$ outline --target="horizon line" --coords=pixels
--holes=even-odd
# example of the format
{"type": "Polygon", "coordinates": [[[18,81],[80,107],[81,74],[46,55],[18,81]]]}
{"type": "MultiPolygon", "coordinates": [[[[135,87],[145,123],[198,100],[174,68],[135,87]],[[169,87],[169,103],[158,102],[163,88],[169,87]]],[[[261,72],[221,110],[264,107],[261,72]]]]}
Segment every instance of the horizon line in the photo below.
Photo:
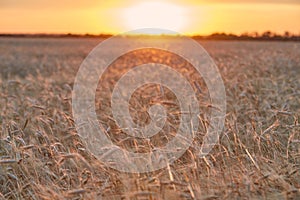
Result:
{"type": "MultiPolygon", "coordinates": [[[[164,38],[185,37],[189,37],[193,39],[200,40],[219,40],[224,41],[228,40],[247,41],[287,41],[300,42],[300,34],[296,35],[289,32],[285,32],[285,34],[277,34],[276,32],[266,31],[260,34],[257,33],[254,35],[250,33],[237,35],[230,33],[213,33],[209,35],[193,35],[171,34],[164,33],[156,34],[143,33],[133,34],[124,34],[119,36],[124,37],[130,38],[134,37],[155,38],[164,38]]],[[[11,38],[99,38],[106,39],[113,36],[118,36],[116,33],[116,35],[100,33],[101,34],[78,34],[66,33],[62,34],[52,33],[0,33],[0,38],[8,37],[11,38]]]]}
{"type": "Polygon", "coordinates": [[[212,32],[208,34],[195,33],[191,34],[185,34],[177,33],[179,34],[161,33],[137,33],[133,34],[115,33],[80,33],[68,32],[62,33],[56,32],[58,33],[44,32],[0,32],[0,36],[72,36],[85,37],[92,36],[90,37],[109,36],[126,35],[147,36],[156,36],[154,35],[161,36],[180,36],[195,37],[200,36],[204,37],[211,36],[216,34],[234,36],[242,36],[249,35],[247,36],[256,35],[258,36],[266,33],[270,33],[272,35],[280,36],[284,36],[286,32],[287,33],[291,36],[300,36],[300,30],[299,33],[295,33],[287,30],[283,31],[283,34],[277,33],[279,32],[268,30],[267,30],[259,32],[257,31],[246,31],[242,33],[237,33],[222,31],[218,31],[212,32]]]}

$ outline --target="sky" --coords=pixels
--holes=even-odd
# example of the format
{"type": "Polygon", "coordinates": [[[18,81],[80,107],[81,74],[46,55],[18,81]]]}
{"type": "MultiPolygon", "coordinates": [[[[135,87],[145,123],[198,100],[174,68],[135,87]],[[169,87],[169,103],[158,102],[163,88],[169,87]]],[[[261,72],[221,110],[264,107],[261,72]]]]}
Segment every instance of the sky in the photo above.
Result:
{"type": "Polygon", "coordinates": [[[300,35],[300,0],[82,0],[78,1],[70,0],[0,0],[0,33],[54,33],[95,34],[106,33],[115,34],[124,32],[139,28],[160,28],[169,29],[184,34],[192,35],[195,34],[206,35],[217,32],[233,33],[236,34],[270,31],[282,34],[286,31],[300,35]]]}

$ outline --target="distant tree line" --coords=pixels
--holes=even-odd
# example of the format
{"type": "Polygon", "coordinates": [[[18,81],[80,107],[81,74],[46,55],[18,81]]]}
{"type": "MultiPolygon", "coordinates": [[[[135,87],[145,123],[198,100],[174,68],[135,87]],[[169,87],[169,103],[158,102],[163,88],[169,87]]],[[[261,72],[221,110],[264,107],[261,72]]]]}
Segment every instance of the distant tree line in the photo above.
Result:
{"type": "MultiPolygon", "coordinates": [[[[250,33],[244,33],[240,35],[223,33],[214,33],[210,35],[206,36],[197,35],[191,36],[191,37],[195,39],[210,40],[249,40],[262,41],[266,40],[271,41],[300,41],[300,33],[299,35],[293,34],[287,31],[282,34],[278,34],[270,31],[266,31],[260,34],[256,32],[250,33]]],[[[0,37],[37,37],[42,38],[53,37],[58,38],[71,37],[75,38],[79,37],[88,38],[107,38],[113,36],[110,34],[97,34],[99,35],[91,34],[70,34],[72,33],[64,34],[1,34],[0,32],[0,37]]],[[[168,35],[162,34],[162,36],[168,37],[168,35]]],[[[144,36],[143,34],[140,35],[144,36]]]]}
{"type": "Polygon", "coordinates": [[[20,37],[37,38],[107,38],[113,36],[110,34],[74,34],[70,33],[62,34],[50,34],[44,33],[38,34],[40,33],[34,34],[36,33],[30,34],[16,34],[4,33],[0,33],[0,37],[20,37]]]}
{"type": "Polygon", "coordinates": [[[191,37],[195,39],[216,40],[258,40],[264,41],[262,40],[279,41],[300,41],[300,35],[291,34],[291,33],[287,31],[282,35],[270,31],[266,31],[260,34],[256,32],[250,33],[244,33],[240,35],[231,34],[221,33],[214,33],[210,35],[206,36],[203,36],[197,35],[191,37]]]}

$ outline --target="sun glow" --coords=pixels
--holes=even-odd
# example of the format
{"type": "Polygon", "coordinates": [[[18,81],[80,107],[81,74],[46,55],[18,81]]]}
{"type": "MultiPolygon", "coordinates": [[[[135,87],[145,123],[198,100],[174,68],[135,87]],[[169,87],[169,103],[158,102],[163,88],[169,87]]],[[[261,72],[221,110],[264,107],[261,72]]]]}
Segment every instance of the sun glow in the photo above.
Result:
{"type": "MultiPolygon", "coordinates": [[[[167,29],[178,32],[183,29],[187,20],[185,18],[185,9],[182,7],[173,4],[161,2],[145,2],[126,8],[123,14],[124,22],[129,29],[149,28],[154,28],[167,29]]],[[[147,33],[153,34],[157,34],[166,33],[158,31],[150,32],[149,33],[149,29],[147,33]]]]}

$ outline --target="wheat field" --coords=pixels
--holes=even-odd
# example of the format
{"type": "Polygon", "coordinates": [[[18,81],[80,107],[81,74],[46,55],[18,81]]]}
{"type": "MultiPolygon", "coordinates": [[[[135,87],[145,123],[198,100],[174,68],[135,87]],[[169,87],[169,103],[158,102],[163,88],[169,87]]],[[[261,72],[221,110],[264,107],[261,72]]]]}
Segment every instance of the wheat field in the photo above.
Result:
{"type": "Polygon", "coordinates": [[[154,84],[146,86],[136,91],[130,101],[130,110],[133,120],[141,125],[149,123],[149,116],[145,110],[154,102],[163,104],[168,112],[168,123],[159,134],[152,137],[150,141],[129,137],[119,129],[112,119],[110,104],[111,90],[123,73],[136,65],[149,62],[157,62],[169,65],[179,71],[193,83],[202,113],[199,119],[201,125],[191,146],[182,157],[161,170],[145,173],[125,173],[109,168],[99,161],[84,145],[76,129],[72,113],[72,88],[77,71],[82,61],[88,54],[102,39],[92,38],[9,38],[1,37],[0,42],[0,176],[0,199],[7,199],[161,199],[199,199],[203,200],[222,199],[300,199],[300,43],[294,42],[198,41],[208,52],[218,66],[225,85],[227,109],[224,129],[217,143],[209,154],[203,158],[196,156],[207,126],[210,109],[209,93],[201,77],[197,75],[191,66],[170,53],[151,49],[138,50],[123,56],[110,66],[98,84],[95,103],[99,125],[103,126],[113,142],[124,149],[136,152],[146,152],[157,146],[162,146],[173,137],[178,127],[178,102],[170,90],[161,88],[154,84]]]}

